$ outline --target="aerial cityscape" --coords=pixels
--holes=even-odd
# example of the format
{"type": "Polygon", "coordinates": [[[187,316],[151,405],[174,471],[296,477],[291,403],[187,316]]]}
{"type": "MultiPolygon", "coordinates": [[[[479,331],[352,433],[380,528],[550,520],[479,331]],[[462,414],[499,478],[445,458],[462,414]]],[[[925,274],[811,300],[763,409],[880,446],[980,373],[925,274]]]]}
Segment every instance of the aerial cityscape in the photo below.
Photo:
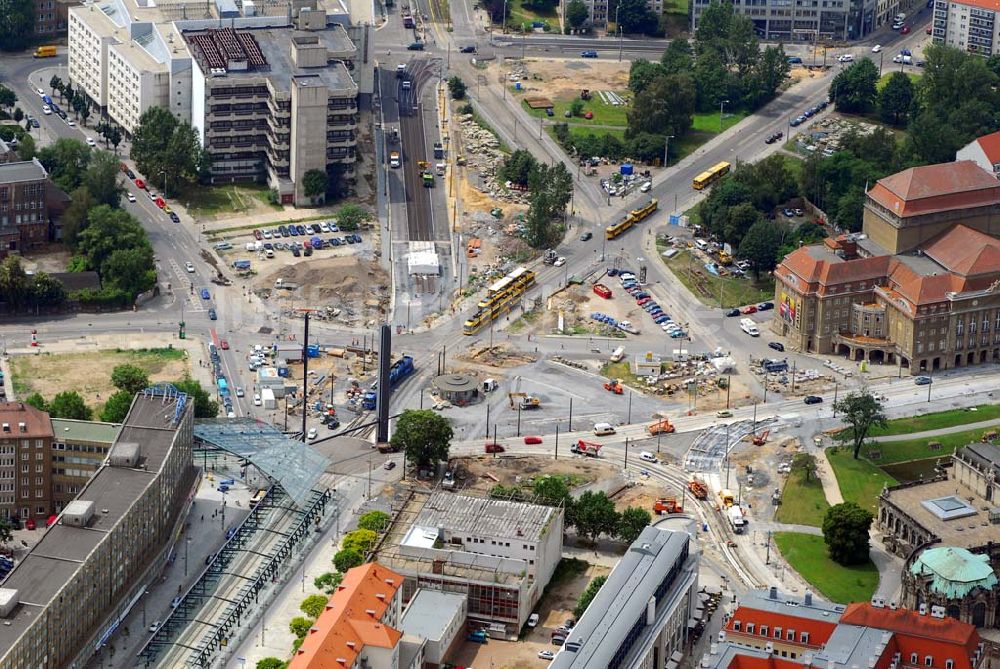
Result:
{"type": "Polygon", "coordinates": [[[0,669],[626,669],[991,669],[1000,656],[1000,9],[994,0],[229,0],[5,0],[0,18],[0,669]]]}

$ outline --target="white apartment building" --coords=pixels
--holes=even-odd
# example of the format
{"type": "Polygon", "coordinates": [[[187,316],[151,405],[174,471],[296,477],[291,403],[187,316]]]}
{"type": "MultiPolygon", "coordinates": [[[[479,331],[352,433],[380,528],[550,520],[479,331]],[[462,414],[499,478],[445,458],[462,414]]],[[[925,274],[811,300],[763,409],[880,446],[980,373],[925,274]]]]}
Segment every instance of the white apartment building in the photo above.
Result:
{"type": "Polygon", "coordinates": [[[935,43],[941,43],[986,57],[1000,54],[1000,5],[994,0],[937,0],[934,5],[933,24],[933,39],[935,43]]]}

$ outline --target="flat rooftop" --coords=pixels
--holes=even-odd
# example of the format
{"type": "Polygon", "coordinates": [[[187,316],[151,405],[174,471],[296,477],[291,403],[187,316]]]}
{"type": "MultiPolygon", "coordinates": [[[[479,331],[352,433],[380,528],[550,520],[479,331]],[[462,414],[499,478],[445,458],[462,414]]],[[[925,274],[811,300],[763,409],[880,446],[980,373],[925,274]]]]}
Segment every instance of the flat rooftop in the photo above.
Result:
{"type": "Polygon", "coordinates": [[[940,538],[943,545],[970,548],[984,545],[990,542],[1000,542],[1000,525],[990,523],[988,504],[982,499],[974,500],[971,514],[949,520],[941,517],[925,507],[924,502],[948,498],[955,496],[957,484],[955,480],[949,479],[889,491],[888,500],[912,518],[928,531],[940,538]]]}
{"type": "MultiPolygon", "coordinates": [[[[176,404],[161,397],[139,395],[134,402],[116,443],[139,442],[146,466],[143,470],[103,465],[76,498],[94,503],[94,518],[86,528],[71,527],[58,523],[46,529],[42,538],[1,584],[2,589],[18,589],[20,603],[0,627],[0,649],[10,648],[59,592],[75,575],[99,545],[108,538],[110,531],[132,507],[140,495],[154,479],[169,451],[176,430],[172,427],[176,404]]],[[[190,403],[184,411],[194,411],[190,403]]]]}
{"type": "Polygon", "coordinates": [[[418,526],[439,528],[455,534],[515,538],[519,541],[532,542],[540,541],[558,512],[556,508],[526,503],[474,497],[442,491],[433,494],[420,511],[413,523],[418,526]]]}
{"type": "Polygon", "coordinates": [[[381,564],[405,576],[411,577],[426,576],[436,579],[443,577],[457,579],[468,582],[484,583],[514,588],[519,588],[525,582],[533,579],[525,572],[516,573],[499,569],[503,559],[495,557],[457,551],[438,551],[434,559],[402,554],[391,548],[380,550],[376,559],[381,564]],[[470,562],[459,562],[458,558],[471,558],[470,562]]]}
{"type": "Polygon", "coordinates": [[[811,598],[811,604],[806,604],[804,599],[790,596],[776,588],[774,590],[768,589],[753,590],[748,592],[739,599],[739,606],[761,611],[784,615],[790,615],[834,624],[838,622],[841,615],[845,610],[845,606],[825,601],[814,594],[811,598]]]}
{"type": "Polygon", "coordinates": [[[408,605],[402,617],[399,627],[404,633],[421,637],[434,641],[442,639],[449,625],[456,615],[463,610],[465,606],[466,596],[460,594],[420,588],[408,605]]]}
{"type": "Polygon", "coordinates": [[[0,164],[0,183],[5,184],[43,180],[47,178],[47,174],[43,166],[36,160],[29,161],[20,161],[0,164]]]}
{"type": "Polygon", "coordinates": [[[71,441],[72,442],[103,443],[112,444],[121,430],[121,424],[68,419],[52,418],[51,421],[55,442],[71,441]]]}

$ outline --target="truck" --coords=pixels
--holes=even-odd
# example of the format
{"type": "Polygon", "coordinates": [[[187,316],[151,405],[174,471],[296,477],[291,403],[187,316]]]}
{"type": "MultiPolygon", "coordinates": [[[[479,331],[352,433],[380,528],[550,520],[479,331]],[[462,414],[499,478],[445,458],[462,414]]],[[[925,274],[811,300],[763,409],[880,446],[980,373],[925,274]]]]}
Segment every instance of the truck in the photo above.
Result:
{"type": "Polygon", "coordinates": [[[511,410],[519,407],[522,410],[527,410],[540,408],[540,398],[521,392],[515,392],[513,393],[509,393],[509,401],[511,410]]]}
{"type": "Polygon", "coordinates": [[[40,58],[55,57],[57,54],[57,46],[47,45],[49,46],[41,46],[37,47],[33,53],[33,58],[40,58]]]}
{"type": "Polygon", "coordinates": [[[593,292],[603,298],[607,299],[611,299],[613,295],[612,291],[605,285],[601,283],[598,283],[593,285],[593,292]]]}
{"type": "Polygon", "coordinates": [[[708,496],[708,489],[703,480],[694,475],[688,480],[688,489],[697,500],[707,500],[708,496]]]}
{"type": "MultiPolygon", "coordinates": [[[[406,378],[414,373],[415,369],[412,356],[407,355],[403,355],[400,359],[394,362],[390,368],[389,375],[389,381],[390,391],[406,378]]],[[[376,409],[377,404],[377,384],[369,390],[365,392],[362,398],[362,409],[371,411],[376,409]]]]}
{"type": "Polygon", "coordinates": [[[398,168],[401,166],[401,162],[400,153],[397,151],[391,151],[389,158],[389,164],[391,168],[398,168]]]}
{"type": "Polygon", "coordinates": [[[411,29],[415,28],[415,22],[413,16],[410,14],[404,14],[402,18],[404,28],[411,29]]]}
{"type": "Polygon", "coordinates": [[[735,534],[742,534],[746,525],[744,513],[741,507],[737,506],[730,506],[727,511],[727,517],[735,534]]]}
{"type": "Polygon", "coordinates": [[[624,358],[625,352],[625,348],[619,345],[612,353],[610,357],[611,362],[620,362],[624,358]]]}
{"type": "Polygon", "coordinates": [[[666,417],[647,426],[648,433],[652,436],[665,433],[667,434],[675,432],[675,426],[666,417]]]}
{"type": "Polygon", "coordinates": [[[735,497],[731,490],[725,489],[721,489],[718,493],[720,510],[726,511],[725,510],[734,506],[735,504],[735,497]]]}
{"type": "Polygon", "coordinates": [[[677,513],[683,513],[683,508],[682,506],[675,497],[658,498],[654,503],[653,511],[658,515],[677,513]]]}
{"type": "Polygon", "coordinates": [[[287,281],[281,278],[276,279],[274,284],[274,288],[278,290],[294,290],[298,288],[299,284],[292,282],[287,281]]]}
{"type": "Polygon", "coordinates": [[[277,402],[273,390],[268,387],[263,387],[261,391],[261,397],[262,405],[265,410],[273,410],[277,408],[277,402]]]}
{"type": "Polygon", "coordinates": [[[396,69],[396,78],[404,78],[406,75],[406,64],[397,64],[396,69]]]}
{"type": "Polygon", "coordinates": [[[435,142],[433,146],[433,157],[436,159],[444,159],[444,148],[441,142],[435,142]]]}
{"type": "Polygon", "coordinates": [[[558,254],[552,249],[547,249],[544,254],[542,258],[543,264],[550,265],[554,265],[554,264],[558,258],[558,254]]]}
{"type": "Polygon", "coordinates": [[[428,188],[433,188],[435,184],[434,174],[428,170],[424,170],[421,174],[422,183],[423,187],[428,188]]]}
{"type": "Polygon", "coordinates": [[[576,444],[571,445],[570,449],[572,453],[596,458],[600,457],[600,452],[602,445],[597,443],[589,442],[583,440],[579,440],[576,444]]]}
{"type": "Polygon", "coordinates": [[[756,324],[752,319],[748,318],[743,318],[740,322],[740,326],[743,331],[747,334],[752,337],[756,337],[760,334],[756,324]]]}

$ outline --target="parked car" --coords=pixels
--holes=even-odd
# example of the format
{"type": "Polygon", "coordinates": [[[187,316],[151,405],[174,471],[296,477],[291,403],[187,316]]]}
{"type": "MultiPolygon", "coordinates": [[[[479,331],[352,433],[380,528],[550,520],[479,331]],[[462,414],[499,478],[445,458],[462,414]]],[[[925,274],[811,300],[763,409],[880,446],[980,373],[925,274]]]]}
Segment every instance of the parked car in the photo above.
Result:
{"type": "Polygon", "coordinates": [[[213,321],[217,320],[217,314],[216,309],[212,308],[208,310],[208,314],[209,318],[213,321]]]}
{"type": "Polygon", "coordinates": [[[785,348],[782,343],[778,342],[769,342],[768,347],[772,349],[780,352],[784,352],[785,348]]]}
{"type": "Polygon", "coordinates": [[[725,316],[728,317],[737,317],[741,315],[739,309],[737,308],[731,308],[725,312],[725,316]]]}
{"type": "Polygon", "coordinates": [[[804,403],[808,405],[818,404],[823,402],[823,398],[819,396],[809,395],[804,398],[804,403]]]}
{"type": "Polygon", "coordinates": [[[424,50],[424,43],[419,41],[411,43],[407,46],[407,50],[414,51],[420,51],[424,50]]]}
{"type": "Polygon", "coordinates": [[[767,301],[758,304],[757,307],[758,311],[765,311],[770,310],[774,308],[774,303],[767,301]]]}
{"type": "Polygon", "coordinates": [[[254,230],[253,231],[253,235],[256,240],[261,240],[263,239],[263,235],[261,231],[262,230],[256,229],[254,230]]]}
{"type": "Polygon", "coordinates": [[[552,651],[546,650],[542,650],[537,653],[538,658],[546,660],[550,660],[554,659],[555,655],[552,651]]]}
{"type": "Polygon", "coordinates": [[[465,45],[467,46],[463,46],[460,50],[461,53],[476,53],[476,49],[477,49],[475,45],[465,45]]]}
{"type": "Polygon", "coordinates": [[[926,385],[930,385],[932,382],[932,378],[928,376],[918,376],[914,378],[914,383],[919,386],[926,385]]]}
{"type": "Polygon", "coordinates": [[[536,627],[539,622],[540,618],[538,613],[531,613],[527,621],[527,625],[530,629],[536,627]]]}
{"type": "Polygon", "coordinates": [[[220,339],[220,348],[223,350],[229,350],[230,346],[227,340],[226,339],[222,339],[221,341],[220,339]]]}
{"type": "Polygon", "coordinates": [[[873,53],[877,53],[881,52],[882,48],[882,46],[878,44],[877,44],[872,47],[871,52],[873,53]]]}
{"type": "Polygon", "coordinates": [[[585,242],[591,240],[593,236],[591,232],[584,232],[580,237],[580,241],[581,241],[585,242]]]}
{"type": "Polygon", "coordinates": [[[383,468],[386,470],[391,470],[395,468],[396,464],[393,460],[388,460],[384,463],[383,468]]]}
{"type": "Polygon", "coordinates": [[[744,315],[747,315],[755,313],[758,311],[756,305],[749,305],[743,309],[741,313],[744,315]]]}

